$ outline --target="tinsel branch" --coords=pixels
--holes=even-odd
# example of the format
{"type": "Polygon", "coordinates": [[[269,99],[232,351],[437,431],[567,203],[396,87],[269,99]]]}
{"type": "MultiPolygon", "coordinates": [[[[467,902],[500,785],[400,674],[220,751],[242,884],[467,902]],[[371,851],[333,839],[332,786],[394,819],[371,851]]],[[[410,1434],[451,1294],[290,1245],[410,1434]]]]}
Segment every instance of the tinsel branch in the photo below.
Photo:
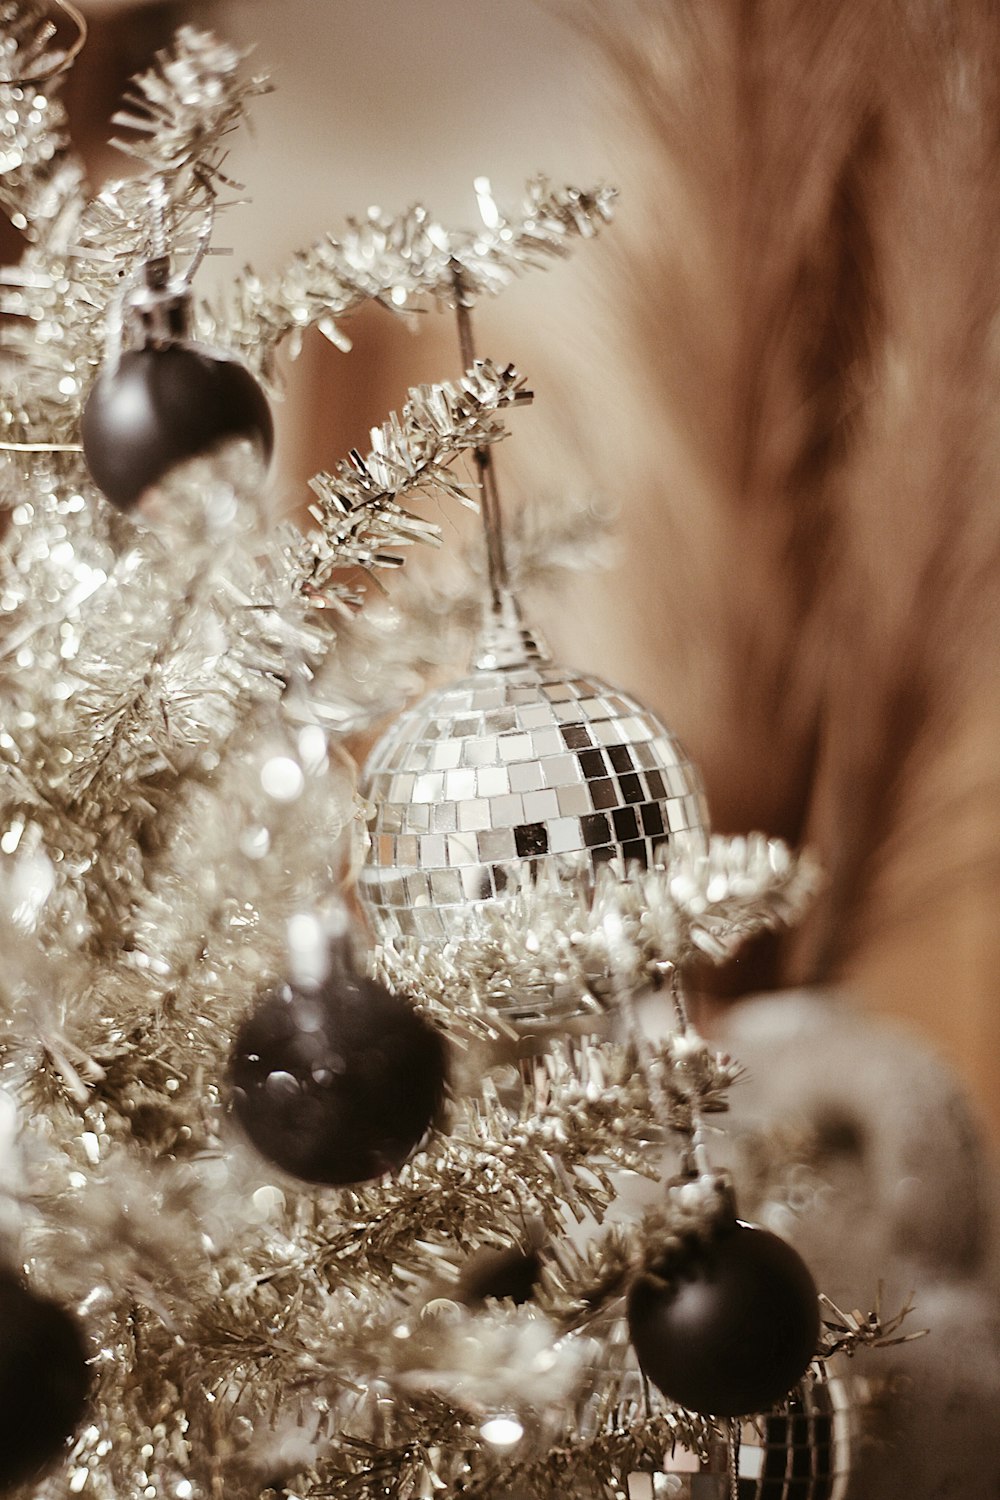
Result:
{"type": "Polygon", "coordinates": [[[158,54],[155,66],[133,79],[122,108],[112,120],[129,131],[111,143],[141,163],[142,172],[108,185],[90,206],[82,224],[78,252],[86,262],[111,262],[118,280],[128,269],[128,259],[148,252],[152,227],[150,185],[156,178],[163,196],[165,238],[175,256],[183,251],[185,233],[197,233],[207,209],[213,204],[219,188],[228,182],[222,172],[225,138],[246,119],[248,101],[270,89],[265,77],[243,77],[242,66],[245,54],[215,38],[214,34],[185,25],[178,30],[171,48],[158,54]]]}
{"type": "Polygon", "coordinates": [[[553,189],[544,177],[529,181],[520,211],[507,216],[498,207],[484,183],[477,184],[483,224],[475,231],[452,231],[437,223],[420,204],[393,218],[373,208],[363,220],[349,220],[347,231],[339,240],[329,235],[295,258],[275,279],[247,275],[219,307],[202,309],[206,334],[222,333],[240,348],[245,358],[270,374],[270,354],[283,339],[293,336],[293,353],[305,328],[316,326],[339,347],[351,347],[337,321],[367,301],[376,301],[397,314],[409,314],[428,305],[453,306],[457,271],[467,303],[502,290],[517,276],[568,255],[575,240],[592,237],[611,217],[615,191],[603,186],[587,192],[573,187],[553,189]]]}
{"type": "Polygon", "coordinates": [[[133,80],[123,109],[113,117],[116,125],[127,127],[130,135],[117,137],[112,143],[142,164],[139,174],[108,184],[89,205],[82,218],[75,254],[81,263],[77,274],[89,285],[91,302],[102,319],[107,301],[150,250],[154,231],[150,188],[155,178],[162,196],[164,238],[175,259],[195,247],[220,189],[227,181],[222,172],[226,138],[246,117],[248,100],[269,90],[266,78],[246,77],[240,72],[245,55],[206,32],[187,25],[178,29],[171,49],[159,53],[155,66],[133,80]]]}
{"type": "Polygon", "coordinates": [[[920,1339],[926,1335],[927,1330],[918,1330],[900,1335],[898,1331],[913,1309],[908,1303],[896,1314],[885,1319],[881,1313],[880,1296],[873,1311],[866,1315],[857,1310],[844,1313],[826,1294],[820,1293],[822,1316],[820,1359],[827,1360],[841,1353],[851,1356],[862,1349],[891,1347],[920,1339]]]}
{"type": "Polygon", "coordinates": [[[68,60],[65,49],[53,45],[55,30],[42,5],[9,2],[0,6],[0,207],[30,242],[50,236],[67,208],[78,200],[82,190],[82,168],[70,145],[66,112],[59,95],[59,75],[68,60]]]}
{"type": "MultiPolygon", "coordinates": [[[[468,369],[457,386],[449,382],[412,389],[402,412],[372,432],[372,451],[365,457],[355,451],[331,473],[320,473],[309,482],[319,501],[309,509],[320,530],[290,549],[290,563],[310,596],[322,599],[337,571],[358,567],[368,570],[399,566],[403,559],[393,550],[420,541],[438,541],[439,528],[400,506],[401,498],[434,490],[473,506],[469,485],[455,480],[449,468],[459,456],[495,443],[507,434],[499,413],[531,401],[532,395],[512,365],[502,369],[485,360],[468,369]]],[[[346,596],[334,593],[325,599],[332,603],[346,596]]]]}
{"type": "Polygon", "coordinates": [[[399,943],[382,946],[375,960],[391,984],[439,1000],[453,1014],[473,1018],[495,1010],[538,1016],[571,1002],[582,1014],[608,1008],[620,987],[637,993],[660,984],[666,971],[686,964],[700,952],[719,962],[752,933],[791,922],[805,907],[817,886],[820,874],[808,856],[795,856],[783,843],[755,834],[739,838],[712,837],[705,851],[681,850],[662,868],[622,870],[612,862],[593,873],[588,863],[556,862],[538,875],[513,866],[508,873],[508,895],[472,910],[459,937],[441,948],[399,943]]]}
{"type": "Polygon", "coordinates": [[[648,1411],[634,1398],[618,1406],[608,1401],[582,1428],[553,1444],[542,1459],[484,1451],[478,1423],[442,1405],[438,1420],[421,1428],[422,1441],[404,1441],[393,1447],[348,1438],[335,1461],[324,1461],[306,1492],[312,1500],[384,1500],[389,1484],[399,1496],[415,1496],[424,1491],[461,1494],[464,1500],[492,1500],[499,1495],[526,1494],[541,1500],[563,1500],[570,1493],[582,1500],[603,1500],[608,1492],[603,1476],[624,1478],[635,1472],[658,1472],[666,1455],[680,1445],[707,1458],[710,1427],[702,1420],[678,1411],[648,1411]]]}
{"type": "Polygon", "coordinates": [[[265,76],[241,77],[240,68],[247,55],[217,40],[213,34],[185,25],[178,30],[172,50],[158,53],[154,66],[134,78],[111,122],[130,133],[113,139],[111,143],[143,164],[149,173],[181,174],[193,170],[217,180],[220,176],[222,141],[244,121],[247,99],[269,91],[270,85],[265,76]]]}

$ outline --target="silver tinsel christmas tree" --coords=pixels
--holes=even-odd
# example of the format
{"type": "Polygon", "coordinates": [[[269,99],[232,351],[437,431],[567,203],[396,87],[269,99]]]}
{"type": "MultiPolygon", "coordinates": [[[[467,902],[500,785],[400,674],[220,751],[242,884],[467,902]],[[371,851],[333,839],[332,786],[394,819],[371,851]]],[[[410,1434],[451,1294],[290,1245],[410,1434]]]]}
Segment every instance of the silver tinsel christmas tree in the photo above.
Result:
{"type": "Polygon", "coordinates": [[[610,218],[613,194],[531,184],[521,209],[505,214],[482,185],[483,222],[473,233],[448,232],[420,207],[391,220],[373,212],[264,279],[246,272],[216,306],[196,304],[189,289],[224,181],[223,142],[264,86],[223,43],[189,29],[136,81],[118,120],[134,174],[91,197],[67,137],[57,84],[67,63],[31,5],[3,5],[0,196],[27,248],[3,279],[1,498],[10,520],[0,586],[0,918],[3,928],[2,1251],[11,1310],[0,1325],[0,1481],[36,1496],[151,1497],[628,1496],[735,1493],[761,1495],[819,1499],[843,1493],[851,1424],[826,1368],[832,1355],[889,1337],[895,1328],[816,1304],[806,1271],[777,1239],[735,1224],[728,1182],[711,1166],[705,1117],[723,1109],[737,1065],[712,1053],[687,1023],[681,976],[693,954],[724,958],[744,936],[796,917],[816,880],[812,868],[766,837],[726,841],[708,835],[698,777],[665,727],[630,697],[550,662],[514,603],[489,453],[529,393],[515,370],[472,357],[468,310],[524,271],[554,261],[610,218]],[[268,526],[259,458],[269,438],[250,374],[271,385],[278,348],[372,300],[403,316],[416,308],[457,309],[468,360],[461,382],[413,390],[371,443],[313,482],[312,531],[268,526]],[[434,615],[365,607],[365,578],[440,535],[418,506],[426,493],[484,507],[489,555],[483,626],[470,675],[409,708],[357,779],[348,738],[405,701],[439,627],[434,615]],[[713,1310],[698,1378],[666,1348],[679,1286],[708,1278],[704,1258],[749,1241],[765,1250],[767,1297],[748,1293],[742,1355],[711,1354],[734,1330],[713,1310]],[[671,1180],[646,1212],[628,1212],[623,1182],[671,1180]],[[652,994],[677,1025],[653,1041],[638,1011],[652,994]],[[374,942],[344,897],[360,864],[374,942]],[[786,1319],[798,1315],[808,1346],[789,1352],[786,1319]]]}

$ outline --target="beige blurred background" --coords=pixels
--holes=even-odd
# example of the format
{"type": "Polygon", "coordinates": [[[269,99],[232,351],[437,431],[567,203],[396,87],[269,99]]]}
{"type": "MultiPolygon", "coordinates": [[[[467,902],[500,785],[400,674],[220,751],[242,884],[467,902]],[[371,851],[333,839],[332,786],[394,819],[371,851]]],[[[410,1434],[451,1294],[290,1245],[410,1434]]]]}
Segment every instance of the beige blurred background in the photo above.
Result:
{"type": "MultiPolygon", "coordinates": [[[[473,177],[489,176],[500,199],[515,202],[525,179],[541,169],[559,183],[634,180],[639,151],[588,46],[552,7],[524,0],[192,0],[187,4],[90,4],[93,37],[72,81],[69,104],[96,174],[121,170],[100,144],[121,83],[184,19],[210,26],[253,52],[253,65],[272,74],[277,91],[254,106],[254,135],[234,142],[229,168],[251,201],[224,214],[216,238],[234,257],[209,263],[203,275],[223,279],[246,261],[263,271],[373,202],[392,211],[420,198],[446,223],[474,223],[473,177]]],[[[802,767],[766,745],[766,726],[742,718],[710,652],[688,649],[701,628],[698,614],[671,611],[680,559],[649,482],[653,471],[672,505],[698,505],[698,475],[630,353],[619,308],[631,293],[629,267],[613,245],[584,249],[556,270],[528,277],[477,317],[479,351],[522,368],[538,394],[503,453],[506,494],[551,493],[561,485],[613,499],[621,508],[619,559],[613,571],[578,586],[570,604],[541,610],[558,653],[638,693],[681,734],[704,769],[717,827],[726,832],[757,827],[796,840],[806,827],[802,767]]],[[[869,915],[820,978],[848,985],[871,1010],[902,1017],[956,1065],[992,1130],[1000,1136],[1000,922],[1000,795],[996,768],[1000,729],[1000,684],[969,697],[918,761],[887,848],[902,840],[903,855],[882,865],[861,894],[869,915]]],[[[453,330],[432,317],[416,336],[377,309],[354,320],[355,350],[346,357],[315,335],[292,372],[281,411],[277,502],[286,509],[302,503],[307,475],[329,466],[402,399],[406,386],[459,373],[453,330]]],[[[735,967],[725,986],[733,995],[813,974],[806,961],[761,950],[735,967]]],[[[655,188],[621,202],[621,245],[661,233],[655,188]]],[[[739,547],[722,547],[727,560],[705,584],[738,596],[745,585],[739,547]]],[[[819,799],[808,830],[831,848],[837,837],[837,802],[819,799]]],[[[893,555],[870,560],[874,578],[892,579],[893,555]]]]}

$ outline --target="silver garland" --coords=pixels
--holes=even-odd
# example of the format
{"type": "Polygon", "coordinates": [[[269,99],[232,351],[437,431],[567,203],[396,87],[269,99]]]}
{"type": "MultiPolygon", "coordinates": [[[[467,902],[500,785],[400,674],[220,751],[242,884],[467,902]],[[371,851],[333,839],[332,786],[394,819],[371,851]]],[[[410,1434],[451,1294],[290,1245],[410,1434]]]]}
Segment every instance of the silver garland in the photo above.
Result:
{"type": "Polygon", "coordinates": [[[458,457],[488,447],[506,435],[499,414],[512,406],[529,403],[533,397],[512,365],[500,370],[488,362],[477,362],[462,378],[458,386],[448,383],[412,389],[402,413],[372,432],[372,450],[366,459],[355,451],[331,473],[317,474],[309,483],[318,500],[309,510],[320,530],[306,539],[294,562],[311,597],[322,600],[334,573],[354,566],[370,571],[403,565],[399,550],[416,542],[439,541],[439,528],[401,506],[402,497],[434,491],[475,506],[468,484],[457,481],[449,468],[458,457]]]}
{"type": "Polygon", "coordinates": [[[564,1008],[597,1014],[613,1005],[617,995],[653,989],[700,953],[720,962],[753,933],[797,921],[817,888],[820,873],[809,857],[795,858],[782,842],[755,835],[736,839],[712,837],[705,851],[681,851],[664,867],[642,870],[610,862],[594,873],[588,861],[551,860],[539,872],[512,866],[508,873],[508,896],[472,908],[460,937],[442,946],[402,941],[384,945],[376,953],[377,970],[391,986],[428,997],[428,1003],[455,1017],[475,1018],[508,1008],[512,996],[524,1002],[537,995],[547,1010],[550,998],[564,1008]]]}
{"type": "Polygon", "coordinates": [[[350,341],[338,321],[366,301],[375,301],[397,315],[407,316],[426,306],[454,307],[457,283],[466,306],[482,296],[496,294],[529,269],[542,268],[567,255],[577,240],[594,236],[612,216],[614,189],[554,189],[543,177],[530,180],[519,211],[503,213],[485,181],[476,182],[483,224],[475,231],[452,231],[434,220],[426,206],[417,204],[394,218],[372,208],[363,220],[351,221],[342,237],[327,236],[296,257],[274,278],[246,276],[215,307],[202,309],[203,331],[239,348],[246,359],[268,374],[273,373],[268,351],[287,338],[294,353],[306,328],[316,326],[339,347],[350,349],[350,341]]]}

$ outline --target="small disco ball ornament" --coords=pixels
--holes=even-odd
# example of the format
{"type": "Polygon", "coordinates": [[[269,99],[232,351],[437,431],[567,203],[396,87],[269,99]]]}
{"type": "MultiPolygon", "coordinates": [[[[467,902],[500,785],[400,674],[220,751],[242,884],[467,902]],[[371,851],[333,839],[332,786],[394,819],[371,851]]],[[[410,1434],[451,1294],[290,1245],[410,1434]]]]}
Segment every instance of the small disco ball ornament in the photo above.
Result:
{"type": "Polygon", "coordinates": [[[330,1186],[347,1186],[372,1180],[399,1169],[428,1130],[441,1106],[446,1082],[446,1050],[443,1038],[406,1000],[343,964],[337,964],[318,986],[283,985],[265,995],[240,1028],[234,1042],[229,1071],[233,1112],[249,1139],[266,1159],[303,1181],[330,1186]]]}
{"type": "Polygon", "coordinates": [[[92,478],[113,505],[128,512],[179,464],[212,453],[225,442],[245,440],[266,466],[273,448],[273,423],[268,402],[258,382],[243,365],[219,351],[193,342],[188,333],[190,298],[185,283],[167,281],[163,260],[148,263],[146,285],[133,292],[126,305],[126,324],[136,345],[109,362],[100,372],[88,396],[82,416],[81,435],[83,450],[92,478]]]}
{"type": "MultiPolygon", "coordinates": [[[[837,1375],[821,1375],[803,1381],[774,1414],[741,1425],[738,1459],[738,1500],[845,1500],[856,1481],[855,1451],[864,1432],[864,1402],[857,1384],[837,1375]]],[[[726,1443],[712,1443],[707,1470],[717,1479],[718,1489],[710,1492],[706,1472],[691,1454],[691,1467],[701,1470],[701,1476],[686,1473],[676,1474],[670,1500],[690,1500],[697,1494],[730,1495],[726,1443]]],[[[664,1466],[669,1474],[683,1457],[677,1450],[664,1466]]]]}
{"type": "Polygon", "coordinates": [[[364,767],[362,790],[374,806],[367,860],[359,878],[359,893],[379,939],[442,943],[460,934],[473,908],[503,893],[509,867],[554,856],[587,856],[593,865],[617,857],[649,867],[678,849],[703,846],[708,817],[699,775],[672,733],[639,701],[591,676],[552,664],[528,632],[518,628],[486,642],[471,674],[424,697],[402,715],[374,747],[364,767]]]}
{"type": "Polygon", "coordinates": [[[693,1412],[716,1417],[736,1417],[767,1411],[785,1398],[802,1378],[816,1353],[820,1324],[817,1286],[803,1260],[787,1242],[768,1231],[734,1220],[723,1220],[705,1237],[690,1235],[632,1283],[627,1300],[629,1334],[642,1370],[667,1398],[693,1412]]]}
{"type": "Polygon", "coordinates": [[[746,1468],[756,1467],[755,1481],[751,1490],[750,1479],[741,1482],[741,1497],[745,1488],[754,1500],[834,1500],[834,1496],[843,1493],[849,1467],[850,1447],[843,1417],[838,1421],[838,1399],[842,1394],[839,1385],[823,1381],[806,1383],[792,1392],[782,1411],[767,1417],[754,1434],[759,1454],[757,1465],[747,1461],[755,1450],[749,1447],[744,1462],[746,1468]]]}
{"type": "Polygon", "coordinates": [[[90,1383],[84,1339],[76,1320],[54,1301],[36,1295],[12,1272],[0,1270],[0,1485],[4,1490],[32,1479],[56,1459],[83,1416],[90,1383]]]}

